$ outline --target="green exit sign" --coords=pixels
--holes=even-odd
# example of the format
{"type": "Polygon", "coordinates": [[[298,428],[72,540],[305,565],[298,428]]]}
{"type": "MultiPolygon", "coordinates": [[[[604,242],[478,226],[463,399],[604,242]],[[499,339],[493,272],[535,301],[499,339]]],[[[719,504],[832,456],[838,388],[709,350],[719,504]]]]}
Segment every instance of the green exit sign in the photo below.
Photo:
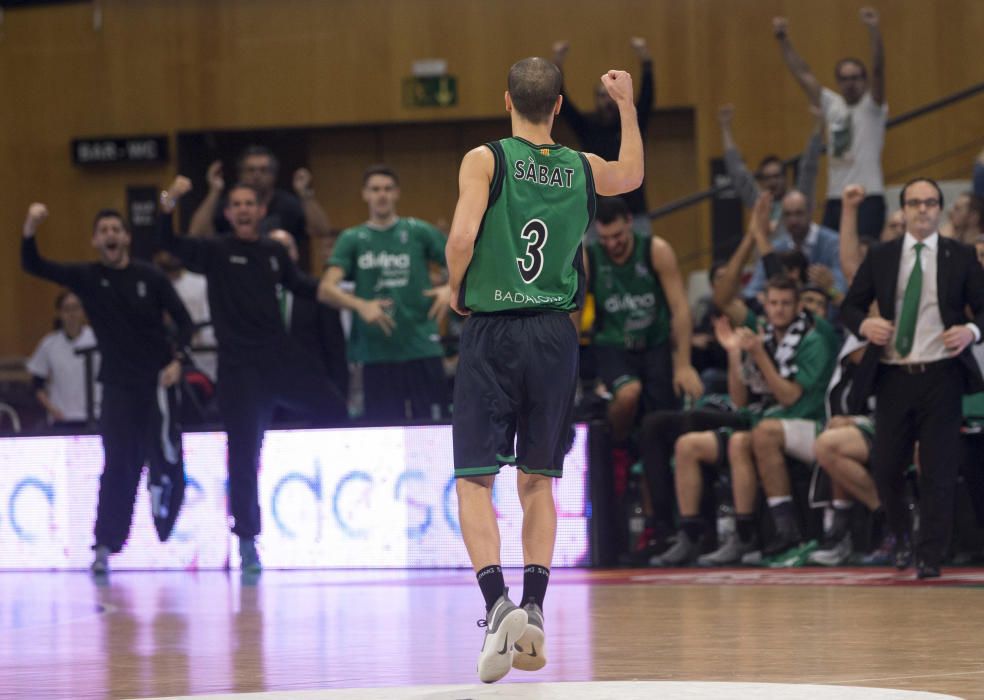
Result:
{"type": "Polygon", "coordinates": [[[403,103],[405,107],[449,107],[457,104],[458,98],[456,77],[451,76],[441,76],[437,77],[408,77],[403,80],[403,103]]]}

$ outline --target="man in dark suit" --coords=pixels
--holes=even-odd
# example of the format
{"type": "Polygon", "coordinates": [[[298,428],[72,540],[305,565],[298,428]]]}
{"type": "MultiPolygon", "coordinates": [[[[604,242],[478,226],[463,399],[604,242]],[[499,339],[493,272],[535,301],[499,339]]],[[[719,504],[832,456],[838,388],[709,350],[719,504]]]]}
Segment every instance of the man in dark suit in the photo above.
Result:
{"type": "Polygon", "coordinates": [[[908,514],[903,497],[905,468],[909,465],[915,441],[919,441],[921,521],[916,549],[918,578],[937,577],[949,542],[959,455],[962,393],[984,390],[984,380],[968,346],[980,340],[984,322],[984,272],[972,248],[938,234],[944,197],[935,181],[919,177],[903,187],[900,198],[906,225],[904,237],[873,247],[860,266],[842,306],[842,321],[854,334],[872,341],[861,364],[871,368],[877,402],[873,459],[875,477],[890,527],[897,536],[895,563],[902,570],[912,562],[908,514]],[[877,301],[877,314],[869,315],[871,301],[877,301]],[[967,323],[966,308],[973,310],[973,322],[967,323]]]}

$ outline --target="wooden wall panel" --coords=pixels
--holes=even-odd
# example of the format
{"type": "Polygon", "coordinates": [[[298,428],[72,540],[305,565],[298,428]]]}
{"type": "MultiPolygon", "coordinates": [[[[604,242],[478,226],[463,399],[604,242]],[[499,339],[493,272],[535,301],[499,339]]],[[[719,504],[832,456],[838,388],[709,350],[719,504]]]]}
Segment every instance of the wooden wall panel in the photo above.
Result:
{"type": "MultiPolygon", "coordinates": [[[[792,153],[800,148],[809,123],[803,95],[782,66],[769,26],[772,15],[787,14],[796,46],[827,84],[836,58],[853,53],[867,60],[867,37],[856,15],[861,0],[564,0],[171,0],[102,0],[103,27],[93,29],[91,3],[6,11],[0,34],[0,227],[8,232],[11,254],[26,205],[38,197],[52,205],[52,219],[41,237],[44,248],[65,259],[87,255],[88,220],[99,205],[122,205],[124,186],[138,182],[167,182],[174,167],[88,171],[70,166],[67,145],[73,136],[281,126],[326,126],[499,118],[506,68],[519,56],[549,53],[554,38],[573,42],[566,75],[572,98],[587,105],[597,75],[612,66],[636,68],[628,37],[647,36],[656,61],[659,107],[692,107],[695,111],[694,154],[666,152],[665,157],[700,186],[708,181],[708,159],[721,151],[715,115],[718,104],[735,102],[738,112],[736,135],[751,161],[767,152],[792,153]],[[400,104],[400,82],[416,58],[444,57],[460,83],[459,106],[446,110],[411,110],[400,104]]],[[[872,0],[882,12],[887,54],[888,100],[894,114],[984,79],[977,54],[984,4],[978,0],[872,0]]],[[[923,120],[889,135],[885,153],[885,173],[906,176],[913,163],[930,175],[958,175],[969,168],[984,122],[984,96],[923,120]]],[[[15,253],[0,257],[0,355],[26,352],[46,326],[52,290],[19,274],[15,253]]],[[[334,187],[344,186],[366,161],[336,145],[350,168],[318,186],[339,222],[348,216],[334,187]]],[[[661,225],[661,229],[692,231],[695,251],[706,250],[708,214],[703,206],[661,225]]],[[[421,213],[445,211],[444,188],[422,189],[421,213]]]]}

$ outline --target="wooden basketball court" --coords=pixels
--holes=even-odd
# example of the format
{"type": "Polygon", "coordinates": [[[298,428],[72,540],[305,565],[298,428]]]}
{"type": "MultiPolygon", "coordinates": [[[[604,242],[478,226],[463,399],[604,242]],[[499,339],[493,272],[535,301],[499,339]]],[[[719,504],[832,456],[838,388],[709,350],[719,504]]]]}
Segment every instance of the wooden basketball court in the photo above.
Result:
{"type": "MultiPolygon", "coordinates": [[[[236,572],[118,572],[102,584],[81,573],[5,573],[0,576],[0,698],[128,698],[450,684],[472,684],[480,694],[474,668],[483,633],[475,623],[485,612],[473,576],[467,571],[267,571],[256,581],[243,581],[236,572]]],[[[984,698],[984,569],[947,569],[942,581],[914,586],[912,573],[898,574],[890,569],[866,569],[773,571],[746,569],[725,571],[555,570],[545,604],[549,664],[536,675],[513,670],[501,683],[629,680],[767,682],[853,686],[929,691],[967,698],[984,698]]],[[[506,581],[520,587],[521,571],[509,570],[506,581]]]]}

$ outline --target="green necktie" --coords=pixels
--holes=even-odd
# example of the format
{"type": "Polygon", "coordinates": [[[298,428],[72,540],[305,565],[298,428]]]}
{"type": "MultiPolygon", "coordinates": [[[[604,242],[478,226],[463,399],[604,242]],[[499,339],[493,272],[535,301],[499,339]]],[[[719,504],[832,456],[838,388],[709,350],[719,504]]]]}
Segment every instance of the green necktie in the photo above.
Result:
{"type": "Polygon", "coordinates": [[[895,346],[900,357],[906,357],[912,349],[919,309],[922,285],[921,250],[926,246],[922,243],[915,243],[916,259],[908,280],[904,295],[901,313],[899,318],[895,346]]]}

